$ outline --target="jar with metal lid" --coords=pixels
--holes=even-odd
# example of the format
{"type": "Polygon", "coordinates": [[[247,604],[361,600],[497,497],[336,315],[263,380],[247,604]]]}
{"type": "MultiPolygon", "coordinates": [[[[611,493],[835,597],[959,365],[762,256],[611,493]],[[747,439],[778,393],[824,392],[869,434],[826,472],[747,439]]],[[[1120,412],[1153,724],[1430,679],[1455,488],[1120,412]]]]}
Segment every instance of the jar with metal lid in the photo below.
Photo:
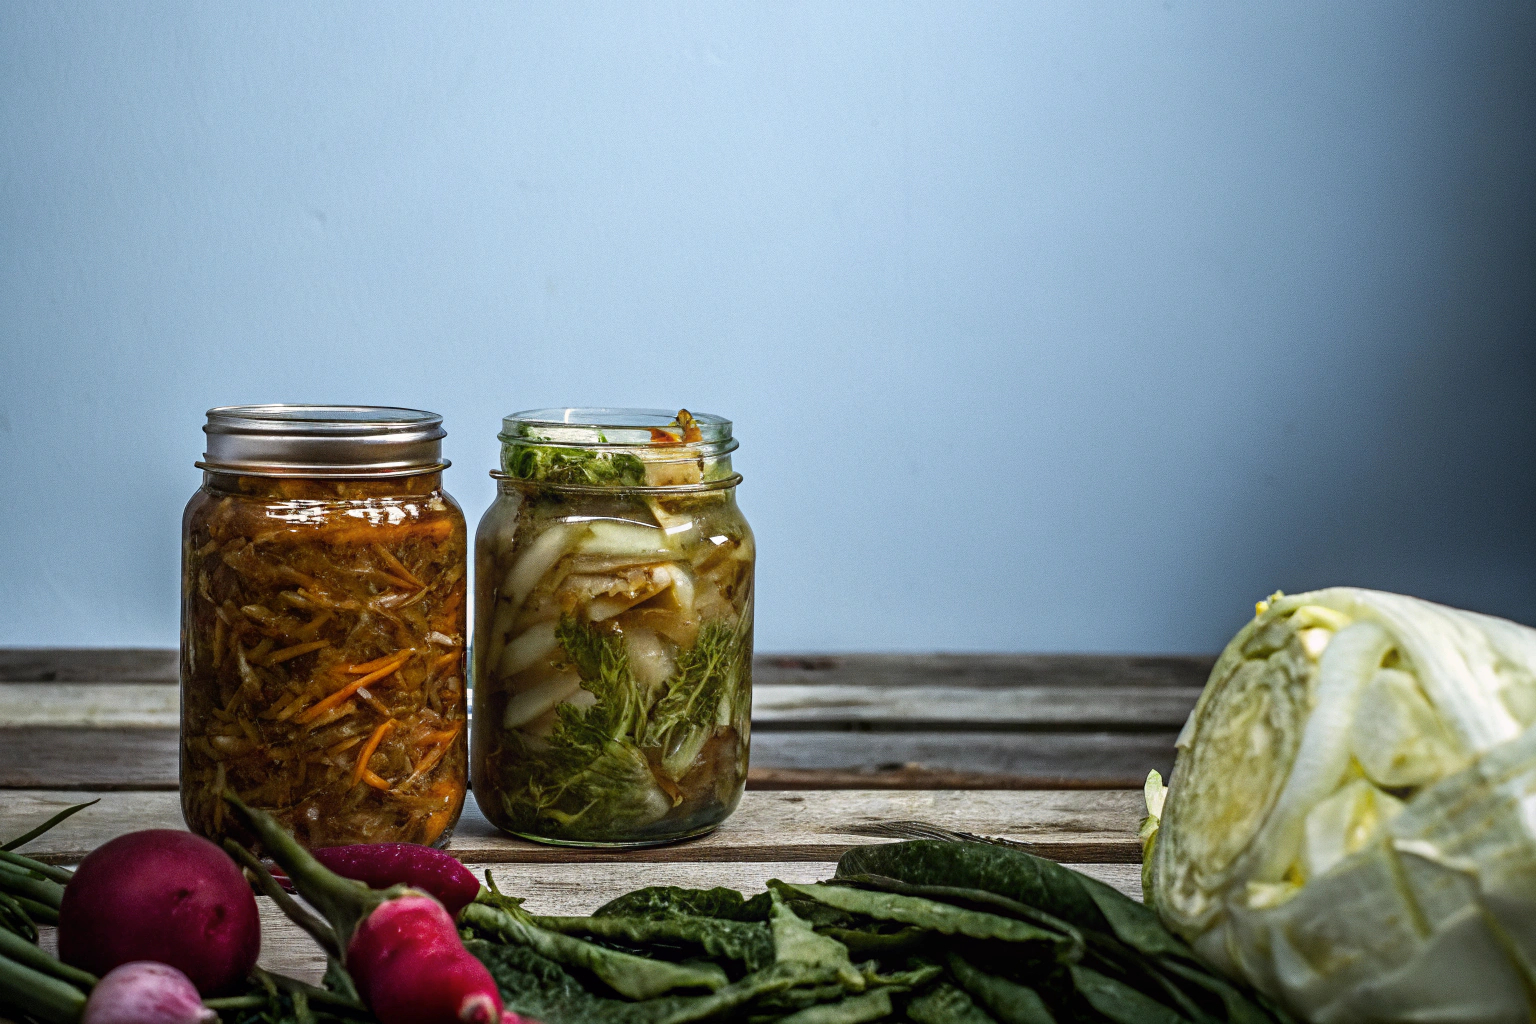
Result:
{"type": "Polygon", "coordinates": [[[467,531],[462,511],[442,488],[441,417],[423,411],[376,407],[269,405],[216,408],[207,412],[204,481],[184,512],[181,635],[181,800],[191,830],[213,839],[244,836],[221,800],[226,789],[277,817],[299,840],[313,847],[385,841],[445,844],[463,808],[467,779],[466,613],[467,531]]]}
{"type": "Polygon", "coordinates": [[[505,417],[498,497],[481,521],[476,536],[473,775],[477,801],[488,819],[505,831],[540,842],[590,846],[629,846],[668,842],[708,832],[729,816],[741,798],[748,766],[755,547],[751,531],[736,503],[731,422],[715,416],[623,409],[546,409],[505,417]]]}

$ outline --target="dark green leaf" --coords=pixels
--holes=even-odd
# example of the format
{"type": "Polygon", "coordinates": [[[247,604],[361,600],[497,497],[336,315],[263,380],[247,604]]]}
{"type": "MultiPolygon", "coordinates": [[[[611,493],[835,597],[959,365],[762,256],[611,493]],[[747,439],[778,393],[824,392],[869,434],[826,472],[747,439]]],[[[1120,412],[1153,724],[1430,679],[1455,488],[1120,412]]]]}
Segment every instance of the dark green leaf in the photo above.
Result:
{"type": "Polygon", "coordinates": [[[1189,1024],[1187,1019],[1151,997],[1128,985],[1083,966],[1074,964],[1069,969],[1078,991],[1093,1008],[1117,1024],[1189,1024]]]}
{"type": "Polygon", "coordinates": [[[849,996],[836,1002],[811,1006],[782,1018],[779,1024],[864,1024],[889,1017],[892,1012],[890,993],[885,990],[876,990],[858,995],[849,996]]]}
{"type": "Polygon", "coordinates": [[[771,898],[765,893],[748,900],[736,891],[721,887],[706,890],[664,886],[654,886],[640,889],[616,898],[594,912],[593,916],[654,917],[674,915],[697,916],[739,921],[768,921],[771,909],[771,898]]]}
{"type": "Polygon", "coordinates": [[[535,917],[537,926],[568,935],[583,935],[634,946],[659,943],[695,946],[713,958],[722,958],[743,963],[748,971],[762,969],[774,962],[774,947],[769,926],[765,923],[748,923],[708,917],[673,915],[652,918],[607,916],[597,917],[535,917]]]}
{"type": "Polygon", "coordinates": [[[970,910],[935,900],[828,884],[802,885],[772,882],[772,886],[779,892],[795,892],[843,911],[927,929],[946,935],[961,935],[976,939],[1005,941],[1015,943],[1044,943],[1063,948],[1071,947],[1072,937],[1018,919],[980,911],[970,910]]]}
{"type": "Polygon", "coordinates": [[[906,1009],[907,1017],[916,1024],[997,1024],[996,1019],[979,1007],[965,991],[949,983],[944,983],[910,1001],[906,1009]]]}
{"type": "Polygon", "coordinates": [[[724,970],[714,963],[679,964],[639,956],[611,949],[539,927],[510,913],[479,903],[472,903],[461,911],[460,922],[478,934],[529,947],[555,962],[589,971],[616,992],[631,999],[646,1000],[677,989],[700,989],[717,990],[725,986],[728,980],[724,970]]]}
{"type": "Polygon", "coordinates": [[[1055,1019],[1041,995],[1033,988],[981,971],[953,952],[946,958],[949,969],[961,986],[1002,1024],[1056,1024],[1055,1019]]]}

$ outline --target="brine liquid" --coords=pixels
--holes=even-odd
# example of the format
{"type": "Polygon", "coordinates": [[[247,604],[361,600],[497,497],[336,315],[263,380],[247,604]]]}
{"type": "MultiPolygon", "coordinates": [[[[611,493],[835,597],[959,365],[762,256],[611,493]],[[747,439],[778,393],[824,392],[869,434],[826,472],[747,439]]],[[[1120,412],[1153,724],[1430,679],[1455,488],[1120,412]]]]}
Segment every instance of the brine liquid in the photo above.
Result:
{"type": "Polygon", "coordinates": [[[197,494],[187,508],[184,535],[181,790],[188,827],[213,839],[240,833],[220,796],[226,788],[273,816],[310,847],[388,841],[445,843],[462,809],[467,785],[467,706],[465,680],[466,529],[459,508],[436,488],[434,478],[351,483],[238,479],[197,494]]]}
{"type": "Polygon", "coordinates": [[[488,818],[505,831],[549,842],[602,845],[664,842],[708,831],[729,815],[740,799],[747,773],[751,699],[753,538],[728,489],[686,495],[576,494],[530,488],[523,494],[504,484],[503,495],[487,514],[477,537],[474,775],[477,799],[488,818]]]}

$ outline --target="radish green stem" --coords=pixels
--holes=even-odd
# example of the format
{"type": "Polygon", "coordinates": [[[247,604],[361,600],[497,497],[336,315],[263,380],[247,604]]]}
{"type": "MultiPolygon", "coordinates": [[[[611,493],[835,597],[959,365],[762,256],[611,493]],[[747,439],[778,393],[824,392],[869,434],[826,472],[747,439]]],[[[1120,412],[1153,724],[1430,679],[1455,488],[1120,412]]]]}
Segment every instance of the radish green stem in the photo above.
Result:
{"type": "Polygon", "coordinates": [[[18,902],[7,894],[0,893],[0,930],[7,930],[19,935],[32,943],[38,939],[37,927],[18,902]]]}
{"type": "Polygon", "coordinates": [[[267,997],[260,995],[243,995],[239,996],[204,999],[203,1006],[218,1011],[262,1008],[267,1004],[267,997]]]}
{"type": "Polygon", "coordinates": [[[12,896],[14,902],[35,922],[50,925],[56,925],[59,920],[59,913],[57,908],[22,896],[12,896]]]}
{"type": "Polygon", "coordinates": [[[361,1002],[305,983],[295,979],[256,968],[252,975],[259,980],[265,980],[277,988],[293,995],[302,993],[310,1002],[340,1006],[361,1011],[366,1010],[361,1002]]]}
{"type": "Polygon", "coordinates": [[[0,846],[0,851],[12,851],[39,837],[74,814],[99,802],[100,798],[70,807],[58,813],[34,829],[0,846]]]}
{"type": "Polygon", "coordinates": [[[4,956],[0,956],[0,1001],[11,1004],[47,1024],[77,1024],[84,1007],[87,997],[73,986],[61,980],[34,970],[4,956]]]}
{"type": "Polygon", "coordinates": [[[224,798],[247,827],[254,833],[264,849],[286,872],[301,896],[321,913],[335,930],[338,945],[345,949],[359,924],[384,902],[403,891],[404,887],[377,892],[364,885],[343,878],[330,872],[268,814],[248,808],[232,791],[226,791],[224,798]]]}
{"type": "Polygon", "coordinates": [[[67,884],[73,876],[69,870],[52,865],[44,864],[22,855],[6,851],[0,851],[0,862],[4,862],[26,870],[41,874],[61,884],[67,884]]]}
{"type": "Polygon", "coordinates": [[[87,990],[96,984],[97,978],[93,975],[61,962],[27,940],[6,930],[0,930],[0,956],[7,957],[22,965],[47,974],[87,990]]]}
{"type": "Polygon", "coordinates": [[[302,907],[282,888],[254,855],[234,840],[226,839],[223,844],[227,852],[253,874],[262,893],[272,899],[287,917],[306,931],[331,955],[340,956],[340,949],[337,937],[333,929],[319,918],[302,907]]]}
{"type": "Polygon", "coordinates": [[[63,886],[52,880],[34,876],[31,872],[0,861],[0,889],[16,897],[25,897],[46,905],[57,910],[62,900],[63,886]]]}

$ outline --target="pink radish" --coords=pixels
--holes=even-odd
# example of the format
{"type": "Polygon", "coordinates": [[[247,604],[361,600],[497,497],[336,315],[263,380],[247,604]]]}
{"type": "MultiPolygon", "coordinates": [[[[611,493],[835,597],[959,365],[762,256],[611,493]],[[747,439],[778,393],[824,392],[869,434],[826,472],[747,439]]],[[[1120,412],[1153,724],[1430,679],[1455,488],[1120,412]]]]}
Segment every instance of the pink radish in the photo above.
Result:
{"type": "Polygon", "coordinates": [[[378,889],[404,884],[427,893],[441,902],[451,916],[478,897],[481,887],[479,881],[461,862],[448,853],[421,845],[402,843],[357,844],[310,851],[319,862],[334,873],[378,889]]]}
{"type": "Polygon", "coordinates": [[[204,1006],[195,987],[185,974],[166,964],[148,961],[136,961],[123,964],[108,972],[93,988],[83,1010],[80,1024],[205,1024],[219,1020],[216,1012],[204,1006]]]}
{"type": "Polygon", "coordinates": [[[243,875],[220,848],[204,838],[174,830],[146,830],[117,837],[86,856],[65,888],[59,913],[58,935],[59,957],[66,963],[100,976],[123,964],[148,960],[170,965],[186,975],[201,993],[211,995],[227,991],[247,977],[260,953],[260,929],[256,901],[243,875]]]}
{"type": "Polygon", "coordinates": [[[266,853],[282,867],[302,897],[327,918],[344,953],[343,961],[363,1000],[383,1024],[520,1024],[524,1019],[505,1011],[495,981],[483,964],[464,949],[451,916],[432,896],[399,885],[379,892],[331,872],[268,815],[249,808],[230,793],[225,798],[260,841],[266,853]]]}

